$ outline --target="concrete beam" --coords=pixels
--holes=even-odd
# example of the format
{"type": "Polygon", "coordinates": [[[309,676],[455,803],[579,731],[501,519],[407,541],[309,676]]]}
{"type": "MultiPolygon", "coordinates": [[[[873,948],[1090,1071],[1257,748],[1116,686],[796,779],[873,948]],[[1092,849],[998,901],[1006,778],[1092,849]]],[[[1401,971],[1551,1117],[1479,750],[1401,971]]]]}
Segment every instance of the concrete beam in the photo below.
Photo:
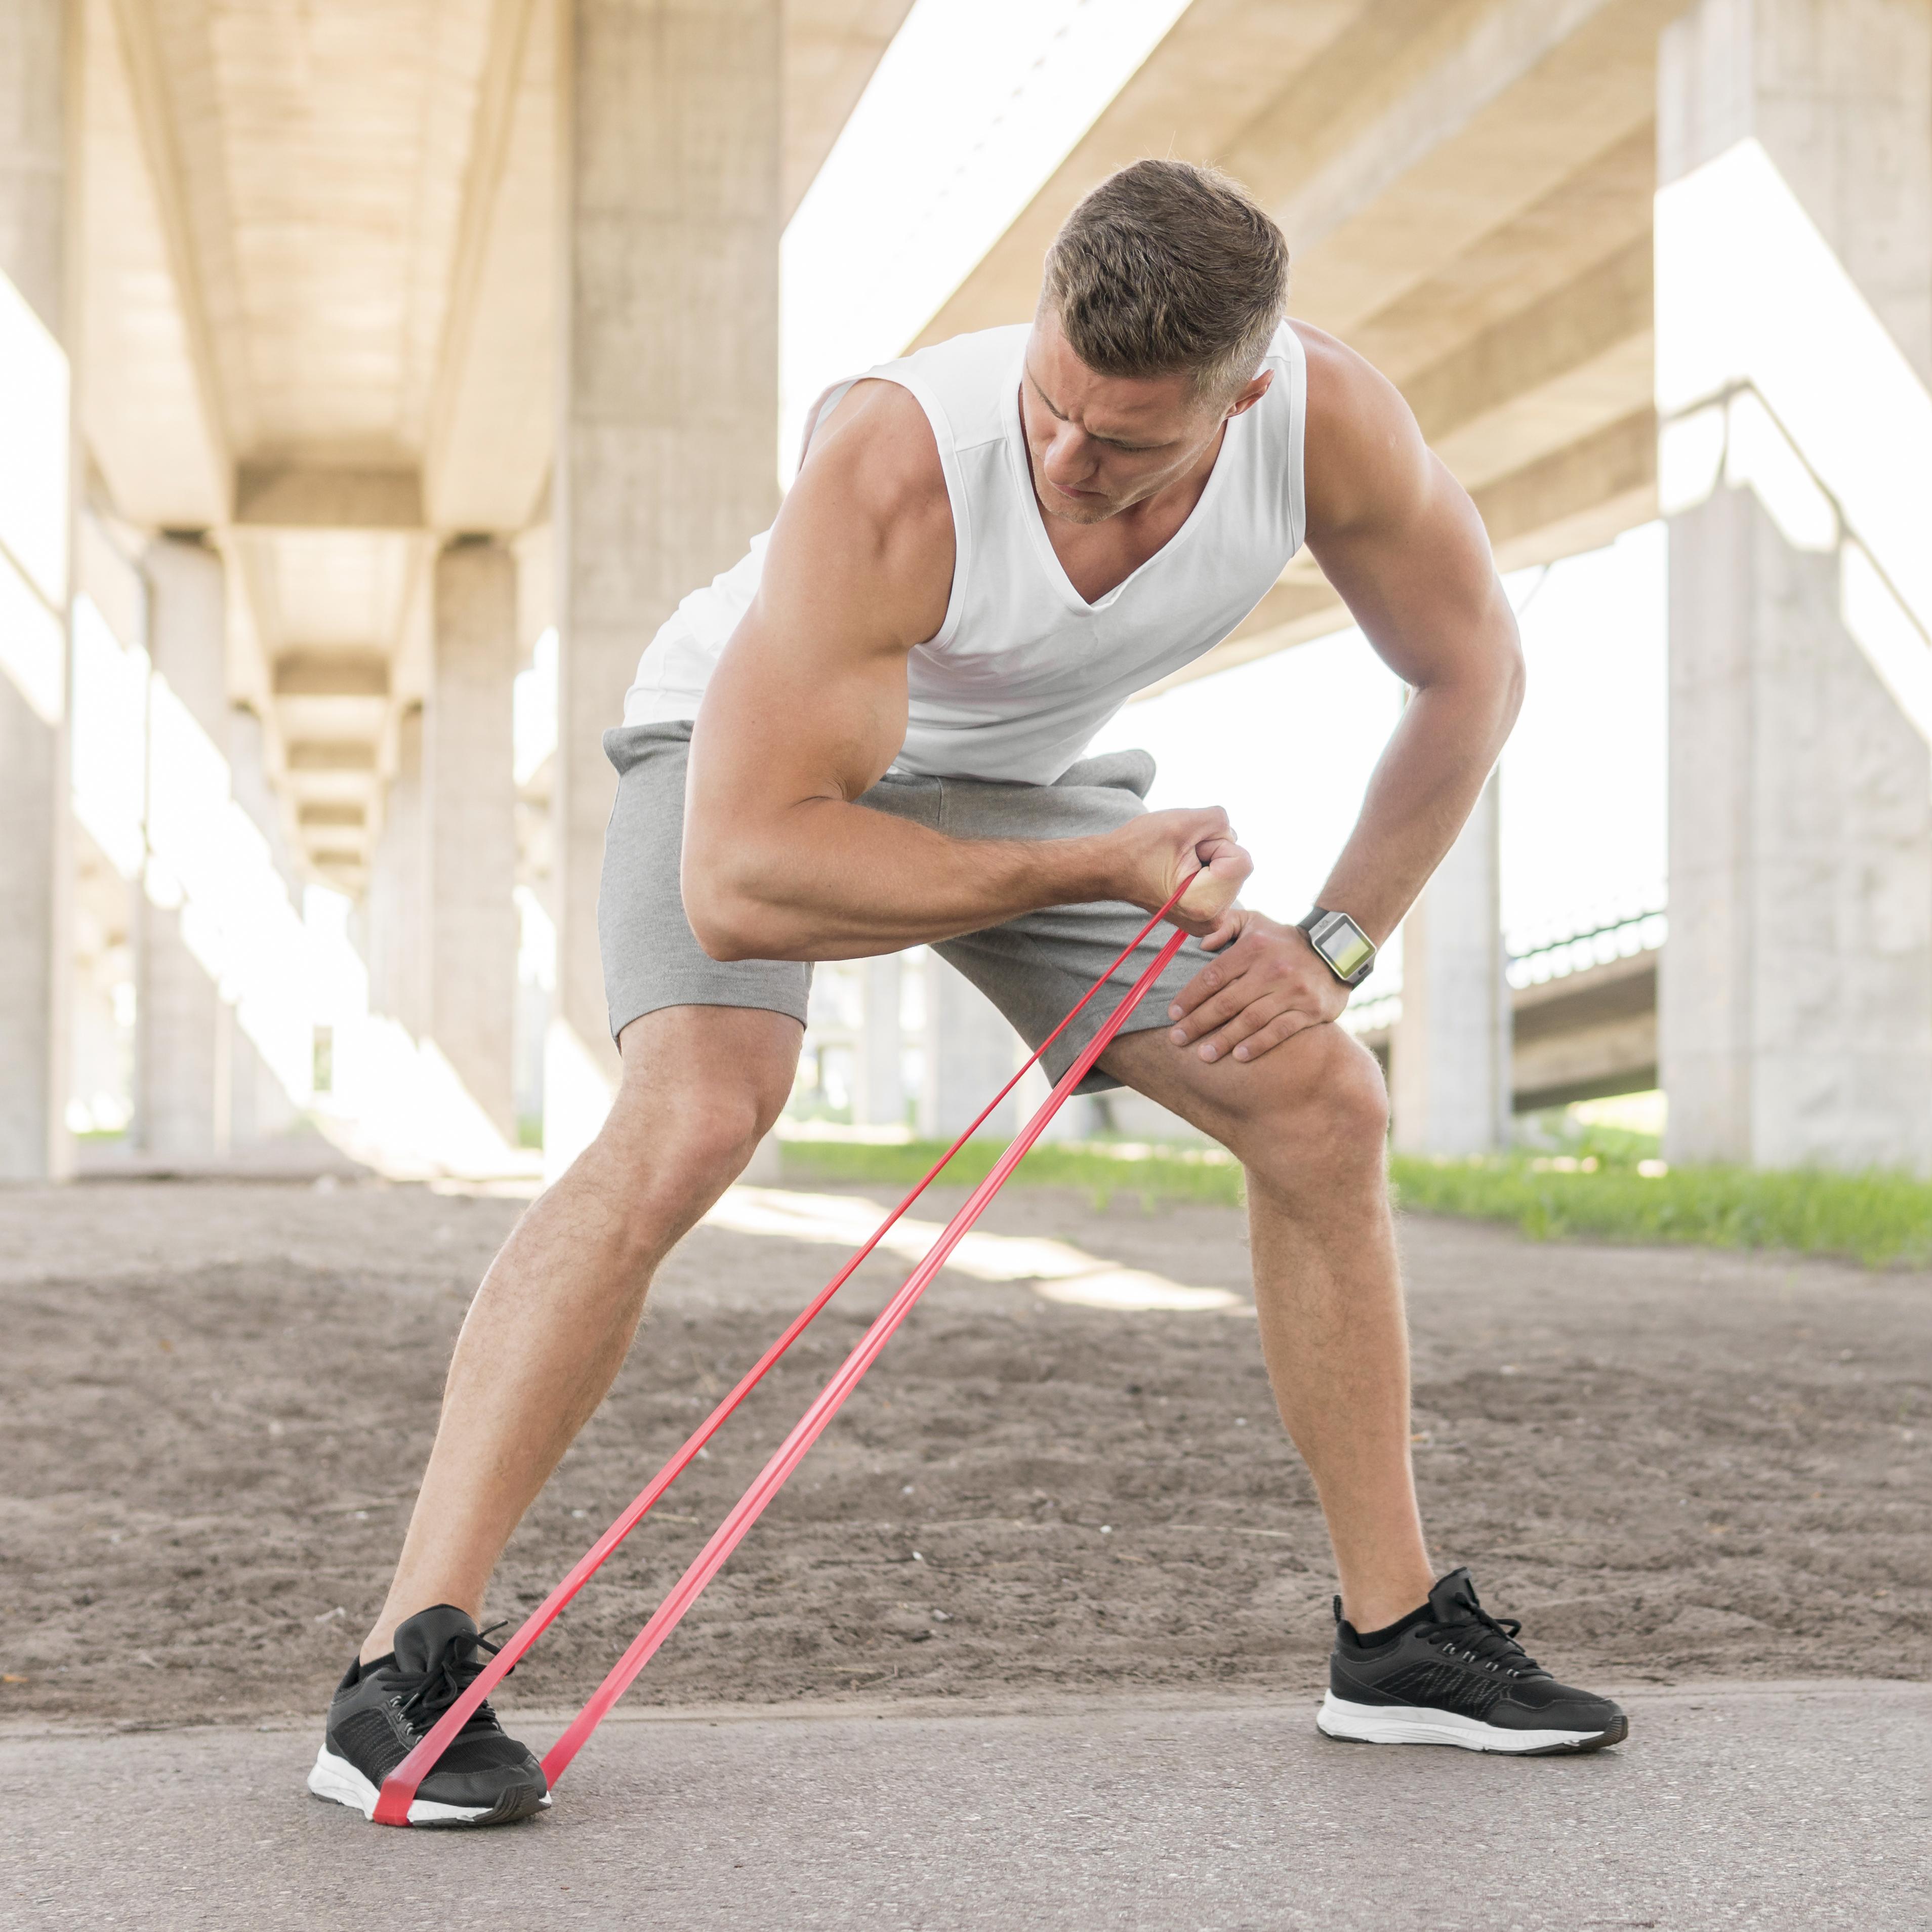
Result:
{"type": "Polygon", "coordinates": [[[553,431],[554,292],[550,270],[555,217],[555,0],[492,0],[487,57],[478,90],[442,334],[431,386],[423,464],[425,498],[434,522],[442,529],[514,531],[528,521],[550,461],[553,431]]]}
{"type": "Polygon", "coordinates": [[[1646,234],[1591,268],[1572,282],[1478,335],[1402,383],[1403,392],[1427,440],[1466,487],[1472,490],[1577,442],[1649,404],[1652,386],[1652,249],[1646,234]]]}
{"type": "Polygon", "coordinates": [[[346,803],[320,802],[301,804],[297,811],[297,823],[305,832],[316,828],[360,831],[366,826],[369,816],[368,807],[361,802],[346,803]]]}
{"type": "Polygon", "coordinates": [[[230,66],[220,58],[214,10],[205,6],[162,8],[157,0],[112,0],[112,16],[126,66],[150,185],[165,241],[170,277],[179,303],[204,429],[228,475],[227,457],[256,446],[258,424],[250,382],[249,314],[236,267],[237,223],[232,202],[221,86],[230,66]]]}
{"type": "MultiPolygon", "coordinates": [[[[1553,232],[1568,238],[1553,256],[1559,280],[1629,234],[1624,194],[1610,223],[1587,192],[1560,200],[1584,157],[1628,172],[1654,110],[1654,34],[1681,0],[1483,0],[1448,7],[1426,0],[1342,0],[1294,7],[1198,0],[922,334],[922,342],[1030,315],[1045,248],[1073,203],[1112,170],[1147,153],[1174,153],[1220,163],[1243,180],[1283,221],[1297,255],[1294,312],[1344,335],[1436,278],[1454,279],[1454,265],[1515,222],[1527,224],[1515,241],[1522,252],[1548,254],[1553,232]]],[[[1439,354],[1444,329],[1414,336],[1439,354]]],[[[1468,327],[1486,326],[1479,289],[1468,327]]]]}
{"type": "Polygon", "coordinates": [[[1268,202],[1299,252],[1296,312],[1342,335],[1450,266],[1497,229],[1525,216],[1576,173],[1579,156],[1600,154],[1641,129],[1654,113],[1654,35],[1682,0],[1570,0],[1564,4],[1508,0],[1484,8],[1433,9],[1438,24],[1389,67],[1366,58],[1356,64],[1345,126],[1331,111],[1320,117],[1340,148],[1311,146],[1306,116],[1315,110],[1313,90],[1342,81],[1316,75],[1226,159],[1268,202]]]}
{"type": "Polygon", "coordinates": [[[788,223],[829,153],[910,8],[912,0],[787,0],[784,9],[783,62],[784,134],[782,169],[782,220],[788,223]]]}
{"type": "Polygon", "coordinates": [[[270,464],[243,464],[236,472],[233,520],[238,526],[264,530],[419,530],[426,526],[421,478],[415,470],[270,464]]]}
{"type": "Polygon", "coordinates": [[[1444,358],[1446,346],[1474,340],[1574,282],[1579,275],[1625,248],[1645,244],[1651,234],[1656,174],[1654,125],[1647,119],[1596,152],[1579,150],[1575,169],[1537,200],[1484,232],[1446,263],[1351,327],[1348,343],[1407,392],[1411,380],[1444,358]]]}
{"type": "Polygon", "coordinates": [[[276,657],[272,670],[272,692],[275,697],[386,698],[390,694],[390,669],[387,654],[380,652],[330,650],[289,652],[276,657]]]}
{"type": "Polygon", "coordinates": [[[212,350],[185,231],[176,155],[151,40],[130,41],[149,23],[145,6],[129,28],[117,24],[131,9],[124,4],[83,7],[86,56],[85,191],[81,214],[86,426],[88,446],[122,516],[146,528],[206,528],[226,521],[231,497],[232,467],[214,376],[212,350]]]}
{"type": "Polygon", "coordinates": [[[1656,514],[1656,440],[1654,412],[1646,406],[1586,437],[1474,493],[1501,570],[1511,571],[1601,547],[1626,530],[1652,520],[1656,514]]]}
{"type": "Polygon", "coordinates": [[[290,774],[366,775],[373,780],[377,771],[376,746],[373,742],[340,740],[297,740],[287,743],[285,755],[285,768],[290,774]]]}

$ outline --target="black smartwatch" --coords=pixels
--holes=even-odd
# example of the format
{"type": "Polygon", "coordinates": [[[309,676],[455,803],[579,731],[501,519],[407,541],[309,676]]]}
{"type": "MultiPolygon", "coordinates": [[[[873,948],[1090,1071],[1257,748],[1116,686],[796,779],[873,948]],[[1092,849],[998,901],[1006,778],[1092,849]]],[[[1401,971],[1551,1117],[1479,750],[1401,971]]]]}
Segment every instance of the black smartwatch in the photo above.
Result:
{"type": "Polygon", "coordinates": [[[1333,974],[1345,986],[1352,988],[1361,984],[1373,970],[1377,955],[1376,945],[1347,914],[1316,906],[1297,924],[1333,974]]]}

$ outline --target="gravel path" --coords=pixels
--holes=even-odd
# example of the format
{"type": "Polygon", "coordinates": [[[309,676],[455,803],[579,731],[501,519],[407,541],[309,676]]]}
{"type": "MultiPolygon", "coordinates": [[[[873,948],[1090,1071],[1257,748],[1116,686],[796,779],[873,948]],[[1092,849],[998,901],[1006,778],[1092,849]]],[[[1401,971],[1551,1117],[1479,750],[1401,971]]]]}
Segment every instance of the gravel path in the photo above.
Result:
{"type": "MultiPolygon", "coordinates": [[[[470,1291],[518,1204],[375,1186],[101,1184],[0,1192],[0,1715],[152,1723],[314,1716],[380,1596],[429,1438],[447,1352],[470,1291]]],[[[1438,1556],[1471,1564],[1492,1609],[1524,1618],[1532,1648],[1564,1675],[1630,1682],[1924,1676],[1932,1652],[1932,1278],[1759,1256],[1534,1244],[1498,1229],[1413,1218],[1404,1227],[1415,1333],[1418,1472],[1438,1556]]],[[[983,1700],[1006,1708],[1072,1694],[1311,1694],[1326,1652],[1331,1576],[1310,1484],[1273,1417],[1250,1316],[1104,1313],[946,1274],[778,1502],[631,1695],[642,1706],[983,1700]]],[[[702,1228],[671,1259],[620,1385],[518,1534],[499,1580],[497,1615],[532,1604],[832,1267],[830,1250],[702,1228]]],[[[506,1705],[560,1708],[587,1692],[898,1280],[904,1264],[874,1262],[519,1672],[506,1705]]],[[[1234,1211],[1012,1190],[988,1220],[997,1232],[1052,1236],[1192,1285],[1249,1288],[1244,1226],[1234,1211]]]]}

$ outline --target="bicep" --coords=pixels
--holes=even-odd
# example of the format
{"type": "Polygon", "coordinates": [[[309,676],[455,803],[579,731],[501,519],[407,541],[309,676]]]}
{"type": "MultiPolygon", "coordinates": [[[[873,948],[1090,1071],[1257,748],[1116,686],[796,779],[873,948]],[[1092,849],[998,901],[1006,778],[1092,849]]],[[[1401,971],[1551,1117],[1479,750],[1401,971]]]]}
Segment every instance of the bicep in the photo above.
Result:
{"type": "Polygon", "coordinates": [[[903,741],[908,715],[906,654],[890,640],[867,635],[862,610],[840,610],[836,598],[823,598],[808,616],[796,604],[762,592],[724,652],[704,699],[693,737],[692,784],[697,795],[734,812],[756,813],[817,798],[855,798],[884,775],[903,741]]]}
{"type": "MultiPolygon", "coordinates": [[[[909,650],[942,618],[951,570],[950,515],[940,478],[936,510],[898,401],[875,398],[872,427],[838,448],[822,448],[803,469],[774,526],[756,598],[723,652],[701,706],[693,740],[691,801],[701,816],[757,817],[813,799],[854,799],[878,780],[898,754],[907,728],[909,650]]],[[[925,434],[935,477],[938,464],[922,417],[911,428],[925,434]]]]}

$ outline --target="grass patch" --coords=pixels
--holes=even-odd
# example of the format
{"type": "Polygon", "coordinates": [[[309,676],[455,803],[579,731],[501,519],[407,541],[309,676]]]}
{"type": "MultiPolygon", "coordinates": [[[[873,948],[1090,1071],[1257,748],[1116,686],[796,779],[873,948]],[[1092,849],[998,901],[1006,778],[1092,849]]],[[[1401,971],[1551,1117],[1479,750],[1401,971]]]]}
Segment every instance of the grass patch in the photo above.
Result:
{"type": "MultiPolygon", "coordinates": [[[[1102,1208],[1115,1193],[1138,1195],[1144,1202],[1176,1199],[1237,1206],[1244,1200],[1242,1169],[1229,1158],[1203,1159],[1182,1150],[1158,1150],[1132,1157],[1090,1146],[1037,1145],[1024,1158],[1012,1178],[1012,1184],[1082,1190],[1102,1208]]],[[[944,1150],[945,1142],[918,1141],[889,1144],[808,1139],[783,1144],[783,1174],[787,1183],[842,1182],[904,1188],[917,1181],[944,1150]]],[[[972,1186],[986,1178],[1004,1147],[994,1141],[974,1141],[961,1150],[940,1178],[943,1184],[972,1186]]]]}
{"type": "MultiPolygon", "coordinates": [[[[1532,1153],[1454,1162],[1395,1156],[1390,1169],[1398,1204],[1409,1209],[1510,1224],[1539,1240],[1581,1237],[1632,1244],[1670,1244],[1788,1251],[1855,1259],[1868,1266],[1932,1265],[1932,1185],[1906,1174],[1691,1166],[1640,1173],[1638,1162],[1654,1170],[1655,1141],[1648,1137],[1595,1128],[1564,1138],[1562,1168],[1532,1153]]],[[[1231,1160],[1181,1149],[1115,1150],[1100,1144],[1036,1146],[1015,1172],[1014,1184],[1074,1188],[1103,1208],[1115,1195],[1235,1206],[1244,1200],[1242,1169],[1231,1160]]],[[[944,1149],[938,1141],[889,1144],[796,1140],[783,1146],[784,1178],[788,1184],[844,1183],[902,1190],[916,1182],[944,1149]]],[[[944,1184],[971,1186],[987,1176],[1004,1144],[986,1140],[968,1144],[940,1177],[944,1184]]]]}
{"type": "Polygon", "coordinates": [[[1868,1266],[1932,1264],[1932,1185],[1904,1174],[1876,1172],[1850,1175],[1811,1170],[1761,1170],[1730,1166],[1678,1166],[1651,1177],[1613,1154],[1599,1156],[1594,1171],[1558,1171],[1526,1155],[1450,1162],[1396,1156],[1390,1166],[1399,1204],[1409,1208],[1510,1223],[1538,1240],[1585,1236],[1629,1244],[1688,1244],[1741,1249],[1772,1248],[1857,1259],[1868,1266]]]}

